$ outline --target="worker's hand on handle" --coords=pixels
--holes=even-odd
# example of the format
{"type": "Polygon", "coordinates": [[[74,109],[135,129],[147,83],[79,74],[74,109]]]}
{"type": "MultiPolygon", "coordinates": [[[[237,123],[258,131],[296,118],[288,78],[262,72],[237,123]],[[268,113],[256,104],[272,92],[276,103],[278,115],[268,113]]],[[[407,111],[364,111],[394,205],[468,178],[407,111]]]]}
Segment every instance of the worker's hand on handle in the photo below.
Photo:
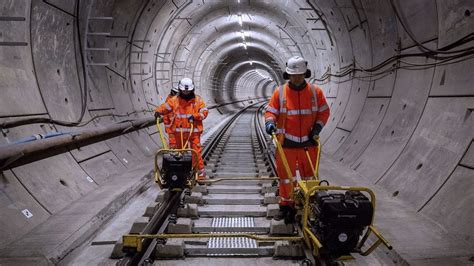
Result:
{"type": "Polygon", "coordinates": [[[313,141],[317,144],[319,139],[319,133],[321,132],[322,128],[323,127],[319,124],[315,124],[312,129],[308,137],[309,137],[309,139],[313,141]]]}
{"type": "Polygon", "coordinates": [[[159,122],[157,123],[161,123],[163,121],[163,117],[162,116],[159,112],[155,112],[154,115],[155,119],[159,122]]]}
{"type": "Polygon", "coordinates": [[[188,117],[188,122],[192,124],[192,122],[193,124],[195,119],[194,116],[193,115],[192,115],[188,117]]]}
{"type": "Polygon", "coordinates": [[[317,144],[319,144],[320,137],[321,136],[317,135],[313,137],[314,142],[317,144]]]}
{"type": "Polygon", "coordinates": [[[270,120],[265,123],[265,129],[267,134],[271,135],[276,132],[276,126],[274,122],[270,120]]]}

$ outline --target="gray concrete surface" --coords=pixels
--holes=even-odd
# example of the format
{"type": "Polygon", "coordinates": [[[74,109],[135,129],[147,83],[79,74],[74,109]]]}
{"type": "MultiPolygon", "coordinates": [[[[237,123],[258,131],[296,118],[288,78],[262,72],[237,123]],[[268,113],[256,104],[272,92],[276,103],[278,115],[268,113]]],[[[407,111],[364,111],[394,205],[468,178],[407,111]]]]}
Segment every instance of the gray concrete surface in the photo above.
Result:
{"type": "Polygon", "coordinates": [[[149,164],[146,164],[141,167],[129,172],[115,178],[115,182],[105,185],[83,197],[54,215],[37,227],[17,240],[11,243],[0,251],[0,263],[6,265],[19,263],[23,263],[31,258],[36,258],[53,263],[57,263],[85,241],[119,210],[146,185],[151,183],[149,172],[149,164]]]}
{"type": "Polygon", "coordinates": [[[116,214],[115,219],[109,221],[91,238],[80,247],[73,251],[65,260],[61,262],[61,265],[113,265],[117,261],[108,259],[112,252],[114,245],[112,242],[121,239],[122,235],[127,234],[133,221],[142,214],[143,210],[154,198],[159,190],[156,186],[152,186],[142,193],[136,196],[133,201],[124,204],[123,208],[116,214]]]}
{"type": "MultiPolygon", "coordinates": [[[[389,0],[273,1],[78,1],[80,14],[76,14],[75,1],[4,0],[0,4],[0,123],[19,119],[43,117],[71,121],[79,118],[86,83],[87,95],[84,122],[96,115],[116,114],[98,118],[84,126],[90,128],[151,115],[154,106],[163,102],[171,86],[185,75],[194,77],[198,93],[211,105],[256,97],[269,97],[281,78],[284,62],[292,55],[305,55],[314,78],[319,78],[328,71],[334,74],[354,65],[367,69],[397,54],[420,52],[395,16],[389,0]],[[239,34],[242,30],[247,34],[245,50],[239,34]],[[243,25],[238,24],[238,14],[242,15],[243,25]],[[75,17],[79,18],[79,37],[75,17]],[[81,47],[85,61],[79,53],[81,47]]],[[[474,234],[471,224],[473,217],[474,118],[473,59],[451,61],[447,64],[411,69],[409,64],[434,63],[433,59],[410,56],[397,64],[405,66],[374,78],[360,72],[340,78],[332,77],[318,83],[328,98],[332,115],[321,135],[327,160],[322,162],[322,170],[337,176],[342,184],[363,180],[367,186],[380,188],[381,209],[393,203],[409,215],[388,214],[377,223],[401,251],[401,255],[414,264],[428,264],[433,262],[462,264],[471,263],[474,234]]],[[[64,211],[120,181],[116,177],[151,159],[152,152],[161,146],[155,127],[88,146],[0,173],[0,212],[1,254],[9,253],[14,245],[59,217],[64,211]]],[[[434,50],[446,46],[472,33],[474,4],[471,0],[396,1],[402,16],[418,41],[434,50]]],[[[83,127],[65,127],[48,123],[27,125],[1,130],[0,145],[6,145],[37,134],[76,131],[83,127]]],[[[248,104],[250,100],[213,109],[205,123],[206,133],[210,132],[229,114],[248,104]]],[[[453,50],[473,47],[471,41],[453,50]]],[[[388,70],[391,64],[380,69],[388,70]]]]}

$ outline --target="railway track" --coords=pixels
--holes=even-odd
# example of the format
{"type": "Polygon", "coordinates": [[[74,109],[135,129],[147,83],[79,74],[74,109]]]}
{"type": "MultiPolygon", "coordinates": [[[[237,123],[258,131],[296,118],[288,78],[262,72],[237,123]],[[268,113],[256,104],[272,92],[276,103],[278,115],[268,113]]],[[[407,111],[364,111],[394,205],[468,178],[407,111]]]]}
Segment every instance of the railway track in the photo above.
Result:
{"type": "MultiPolygon", "coordinates": [[[[276,192],[277,186],[274,176],[274,163],[272,157],[266,155],[273,152],[267,147],[269,140],[262,131],[261,111],[263,107],[261,104],[252,106],[238,113],[206,142],[203,156],[206,163],[206,171],[211,178],[208,183],[196,186],[192,191],[186,190],[182,193],[161,191],[157,200],[161,201],[149,223],[141,233],[146,234],[167,233],[179,235],[188,233],[201,234],[249,233],[264,236],[279,234],[272,225],[275,221],[270,219],[278,210],[276,192]]],[[[249,264],[274,263],[273,256],[291,256],[296,254],[280,254],[283,246],[288,246],[290,242],[277,240],[259,241],[244,237],[209,237],[207,238],[187,238],[151,239],[143,240],[143,250],[118,262],[119,265],[172,265],[193,263],[204,265],[229,263],[236,258],[241,262],[245,259],[249,264]],[[183,260],[174,260],[177,258],[186,258],[183,260]]],[[[289,261],[281,261],[282,265],[288,265],[289,261]]]]}
{"type": "MultiPolygon", "coordinates": [[[[363,239],[349,256],[340,256],[345,262],[336,262],[329,252],[315,257],[313,252],[321,250],[313,248],[320,242],[306,236],[319,228],[315,224],[313,204],[317,203],[313,198],[309,204],[299,205],[298,224],[286,226],[283,221],[276,221],[271,218],[278,212],[278,198],[275,194],[277,189],[273,160],[275,151],[271,139],[263,131],[263,104],[259,103],[236,114],[212,134],[204,144],[203,156],[206,162],[206,170],[211,179],[201,182],[190,190],[186,189],[181,192],[171,192],[154,184],[137,197],[136,201],[127,204],[122,213],[87,244],[61,263],[65,265],[70,263],[85,265],[95,264],[140,265],[334,265],[361,265],[393,264],[386,250],[378,252],[374,256],[364,257],[383,240],[372,225],[365,232],[373,231],[376,237],[370,237],[366,246],[363,239]],[[114,245],[112,254],[108,245],[114,245]],[[118,241],[111,240],[120,237],[118,241]],[[351,261],[345,259],[357,259],[351,261]]],[[[309,186],[315,182],[311,181],[299,183],[298,198],[311,194],[309,186]]],[[[358,188],[330,186],[330,190],[343,190],[368,191],[363,188],[358,188]]],[[[345,233],[346,228],[326,227],[326,231],[332,233],[345,233]]],[[[340,242],[338,248],[344,248],[344,241],[337,238],[340,242]]],[[[326,239],[328,248],[335,241],[326,239]]],[[[357,238],[362,232],[354,232],[357,238]]],[[[338,200],[331,204],[339,204],[338,200]]]]}

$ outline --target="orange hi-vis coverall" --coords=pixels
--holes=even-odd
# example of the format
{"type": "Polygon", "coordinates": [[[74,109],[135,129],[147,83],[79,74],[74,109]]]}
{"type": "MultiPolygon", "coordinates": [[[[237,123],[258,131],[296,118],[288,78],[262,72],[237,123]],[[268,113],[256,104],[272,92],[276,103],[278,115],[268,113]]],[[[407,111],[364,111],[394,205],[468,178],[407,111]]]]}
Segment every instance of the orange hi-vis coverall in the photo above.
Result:
{"type": "MultiPolygon", "coordinates": [[[[166,132],[168,136],[169,146],[171,148],[176,148],[176,141],[174,133],[171,129],[171,125],[173,122],[174,118],[172,113],[169,114],[164,116],[163,117],[163,123],[165,127],[165,132],[166,132]]],[[[169,102],[169,100],[173,97],[177,97],[170,94],[171,95],[168,95],[165,101],[165,102],[169,102]]]]}
{"type": "Polygon", "coordinates": [[[208,116],[208,110],[205,105],[205,103],[200,96],[196,95],[195,97],[187,101],[178,96],[176,97],[172,97],[166,102],[156,108],[156,111],[165,116],[171,114],[173,117],[170,129],[176,141],[176,148],[185,148],[184,145],[189,136],[190,148],[196,151],[198,158],[193,158],[193,165],[198,164],[199,171],[204,169],[204,164],[201,153],[202,153],[202,149],[200,141],[200,137],[203,131],[203,125],[202,121],[208,116]],[[194,118],[193,127],[193,132],[191,132],[191,124],[188,119],[192,116],[194,118]]]}
{"type": "MultiPolygon", "coordinates": [[[[321,89],[313,84],[307,84],[302,90],[295,90],[290,88],[287,82],[283,87],[283,94],[279,88],[276,89],[266,109],[265,115],[265,121],[274,120],[277,129],[276,132],[278,141],[281,143],[293,177],[297,176],[296,171],[298,170],[302,179],[307,179],[313,176],[313,170],[304,149],[307,146],[313,166],[315,165],[318,148],[309,136],[314,125],[319,123],[323,128],[328,120],[330,113],[329,107],[321,89]]],[[[277,153],[276,157],[277,171],[279,178],[279,184],[280,206],[294,206],[294,200],[290,198],[291,192],[291,186],[290,181],[279,154],[277,153]]],[[[297,186],[296,182],[292,186],[297,186]]]]}

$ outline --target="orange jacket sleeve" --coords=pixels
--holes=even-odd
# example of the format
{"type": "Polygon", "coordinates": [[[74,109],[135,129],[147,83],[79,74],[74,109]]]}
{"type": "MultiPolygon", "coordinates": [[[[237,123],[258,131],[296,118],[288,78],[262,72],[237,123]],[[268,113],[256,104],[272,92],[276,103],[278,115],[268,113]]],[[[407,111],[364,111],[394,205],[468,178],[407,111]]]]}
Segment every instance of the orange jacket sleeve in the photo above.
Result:
{"type": "Polygon", "coordinates": [[[329,118],[330,114],[330,110],[325,97],[322,90],[318,87],[316,85],[317,100],[318,106],[318,110],[316,118],[316,123],[321,125],[323,127],[325,126],[329,118]]]}
{"type": "Polygon", "coordinates": [[[173,110],[172,105],[173,101],[172,100],[168,100],[170,101],[167,101],[156,108],[155,111],[156,112],[160,113],[162,115],[166,115],[172,112],[173,110]]]}
{"type": "Polygon", "coordinates": [[[208,115],[208,109],[205,104],[204,99],[203,101],[201,97],[197,97],[196,101],[197,105],[197,113],[193,114],[194,119],[197,120],[204,120],[208,115]]]}
{"type": "MultiPolygon", "coordinates": [[[[171,122],[173,114],[171,113],[167,114],[169,115],[164,115],[163,118],[163,122],[165,125],[169,125],[171,122]]],[[[165,102],[169,103],[173,96],[172,95],[168,95],[165,101],[165,102]]]]}
{"type": "Polygon", "coordinates": [[[276,123],[278,119],[280,106],[279,99],[279,88],[277,88],[274,92],[272,97],[271,98],[269,103],[266,108],[266,111],[264,115],[265,119],[266,122],[271,120],[275,122],[276,123]]]}

